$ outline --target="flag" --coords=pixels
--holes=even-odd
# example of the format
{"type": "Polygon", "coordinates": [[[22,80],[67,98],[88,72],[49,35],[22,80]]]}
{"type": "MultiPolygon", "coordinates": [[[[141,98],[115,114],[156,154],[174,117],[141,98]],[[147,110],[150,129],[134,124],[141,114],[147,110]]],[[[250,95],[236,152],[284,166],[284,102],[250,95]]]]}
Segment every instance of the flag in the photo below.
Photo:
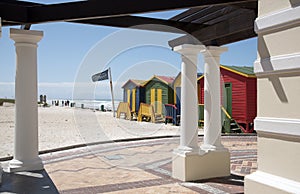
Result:
{"type": "Polygon", "coordinates": [[[92,80],[93,82],[100,81],[104,80],[109,79],[108,74],[108,69],[104,71],[96,74],[92,76],[92,80]]]}

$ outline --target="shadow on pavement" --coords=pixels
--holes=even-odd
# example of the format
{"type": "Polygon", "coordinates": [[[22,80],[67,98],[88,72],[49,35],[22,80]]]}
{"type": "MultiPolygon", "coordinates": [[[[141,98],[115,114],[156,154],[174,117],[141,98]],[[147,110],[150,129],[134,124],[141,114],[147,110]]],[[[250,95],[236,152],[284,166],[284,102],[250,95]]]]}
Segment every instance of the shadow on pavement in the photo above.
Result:
{"type": "Polygon", "coordinates": [[[0,186],[0,193],[4,192],[15,193],[28,193],[32,194],[39,193],[49,193],[54,194],[59,193],[56,187],[52,181],[48,174],[45,170],[41,170],[39,171],[25,172],[7,173],[3,173],[2,182],[0,186]]]}

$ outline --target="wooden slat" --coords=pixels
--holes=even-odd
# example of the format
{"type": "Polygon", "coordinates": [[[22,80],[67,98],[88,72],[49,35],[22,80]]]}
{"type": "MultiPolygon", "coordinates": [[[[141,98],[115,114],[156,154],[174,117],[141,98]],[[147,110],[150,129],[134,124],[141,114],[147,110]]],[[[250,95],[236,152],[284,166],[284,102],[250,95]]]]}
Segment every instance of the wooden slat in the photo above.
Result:
{"type": "Polygon", "coordinates": [[[246,13],[244,12],[251,12],[250,10],[240,9],[236,10],[232,10],[232,12],[228,12],[225,14],[214,19],[210,20],[206,22],[203,23],[206,25],[213,25],[220,22],[227,20],[231,18],[238,17],[246,13]]]}
{"type": "Polygon", "coordinates": [[[253,22],[256,18],[256,14],[253,12],[251,13],[243,14],[238,17],[231,18],[227,20],[211,26],[204,28],[198,30],[200,31],[193,32],[192,35],[199,39],[201,41],[207,41],[216,39],[220,38],[248,29],[253,29],[253,22]]]}
{"type": "Polygon", "coordinates": [[[204,9],[206,9],[206,7],[202,8],[193,8],[189,9],[186,11],[179,14],[175,16],[170,18],[169,20],[175,21],[179,21],[185,19],[186,17],[190,17],[189,16],[194,14],[204,9]]]}
{"type": "MultiPolygon", "coordinates": [[[[214,13],[216,13],[213,18],[218,17],[218,15],[222,15],[222,10],[220,13],[220,10],[227,9],[229,8],[225,6],[209,6],[196,13],[188,17],[187,17],[183,20],[180,21],[189,22],[194,22],[194,23],[201,18],[206,18],[210,15],[214,13]]],[[[200,23],[202,22],[198,22],[196,23],[200,23]]],[[[207,20],[209,20],[208,18],[207,20]]]]}
{"type": "Polygon", "coordinates": [[[208,13],[201,17],[198,17],[198,19],[194,19],[193,22],[194,23],[202,24],[209,21],[220,17],[226,15],[231,12],[235,10],[236,10],[236,8],[229,6],[227,7],[221,7],[221,8],[214,11],[212,11],[208,13]]]}

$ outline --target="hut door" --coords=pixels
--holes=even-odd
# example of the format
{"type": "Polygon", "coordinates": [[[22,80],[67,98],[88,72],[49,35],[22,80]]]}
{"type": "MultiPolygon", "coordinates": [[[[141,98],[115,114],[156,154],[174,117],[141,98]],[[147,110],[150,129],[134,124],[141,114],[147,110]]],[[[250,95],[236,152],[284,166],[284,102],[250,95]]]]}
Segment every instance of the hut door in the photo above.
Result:
{"type": "Polygon", "coordinates": [[[180,111],[181,97],[181,87],[176,87],[176,107],[178,108],[178,112],[180,115],[180,111]]]}
{"type": "Polygon", "coordinates": [[[130,106],[130,96],[131,92],[128,88],[127,93],[127,102],[130,106]]]}
{"type": "Polygon", "coordinates": [[[150,99],[151,105],[155,106],[155,90],[153,87],[151,90],[150,99]]]}
{"type": "Polygon", "coordinates": [[[163,104],[162,99],[162,89],[157,89],[157,113],[162,114],[162,102],[163,104]]]}
{"type": "Polygon", "coordinates": [[[136,89],[134,89],[136,88],[132,89],[132,102],[131,100],[132,104],[132,109],[131,110],[135,112],[136,110],[136,89]]]}
{"type": "Polygon", "coordinates": [[[232,83],[226,83],[224,84],[225,86],[225,91],[224,100],[224,104],[223,102],[224,107],[229,114],[230,115],[232,116],[232,83]]]}

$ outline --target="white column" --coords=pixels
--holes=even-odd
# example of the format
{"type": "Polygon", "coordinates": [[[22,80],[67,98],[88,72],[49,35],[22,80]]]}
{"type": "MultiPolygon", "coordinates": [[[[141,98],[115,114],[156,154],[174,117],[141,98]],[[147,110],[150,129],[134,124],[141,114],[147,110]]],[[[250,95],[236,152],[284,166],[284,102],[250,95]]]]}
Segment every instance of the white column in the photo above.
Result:
{"type": "Polygon", "coordinates": [[[222,125],[221,122],[221,110],[220,101],[221,97],[220,92],[221,87],[220,86],[220,55],[224,52],[229,50],[225,47],[208,46],[205,50],[202,50],[202,54],[204,55],[204,59],[205,63],[204,68],[204,144],[200,147],[204,150],[209,150],[224,149],[220,141],[222,125]]]}
{"type": "Polygon", "coordinates": [[[16,66],[15,89],[15,127],[14,150],[14,159],[9,164],[8,172],[35,170],[43,169],[43,165],[41,160],[38,155],[38,120],[37,97],[37,43],[43,38],[43,31],[38,31],[14,29],[10,29],[10,38],[14,40],[16,49],[16,66]]]}
{"type": "Polygon", "coordinates": [[[173,50],[181,54],[182,59],[181,70],[181,115],[180,138],[180,145],[177,151],[185,153],[192,152],[199,152],[199,147],[197,142],[198,140],[198,117],[197,78],[197,69],[198,53],[205,47],[198,45],[192,45],[187,44],[183,45],[177,46],[173,50]]]}
{"type": "Polygon", "coordinates": [[[220,97],[220,80],[219,61],[219,56],[226,48],[211,47],[205,48],[204,46],[196,45],[189,45],[185,44],[174,48],[174,50],[182,54],[181,100],[181,109],[180,146],[173,151],[172,170],[172,176],[183,181],[188,181],[204,179],[215,177],[230,176],[230,156],[229,151],[221,146],[220,139],[221,126],[220,97]],[[196,78],[197,66],[197,55],[200,51],[205,54],[206,66],[205,64],[206,72],[205,78],[207,76],[209,81],[207,85],[210,89],[206,95],[207,99],[205,102],[210,104],[206,108],[208,116],[204,119],[210,119],[209,125],[209,129],[205,129],[204,139],[205,143],[200,150],[197,142],[198,122],[197,83],[196,78]]]}

